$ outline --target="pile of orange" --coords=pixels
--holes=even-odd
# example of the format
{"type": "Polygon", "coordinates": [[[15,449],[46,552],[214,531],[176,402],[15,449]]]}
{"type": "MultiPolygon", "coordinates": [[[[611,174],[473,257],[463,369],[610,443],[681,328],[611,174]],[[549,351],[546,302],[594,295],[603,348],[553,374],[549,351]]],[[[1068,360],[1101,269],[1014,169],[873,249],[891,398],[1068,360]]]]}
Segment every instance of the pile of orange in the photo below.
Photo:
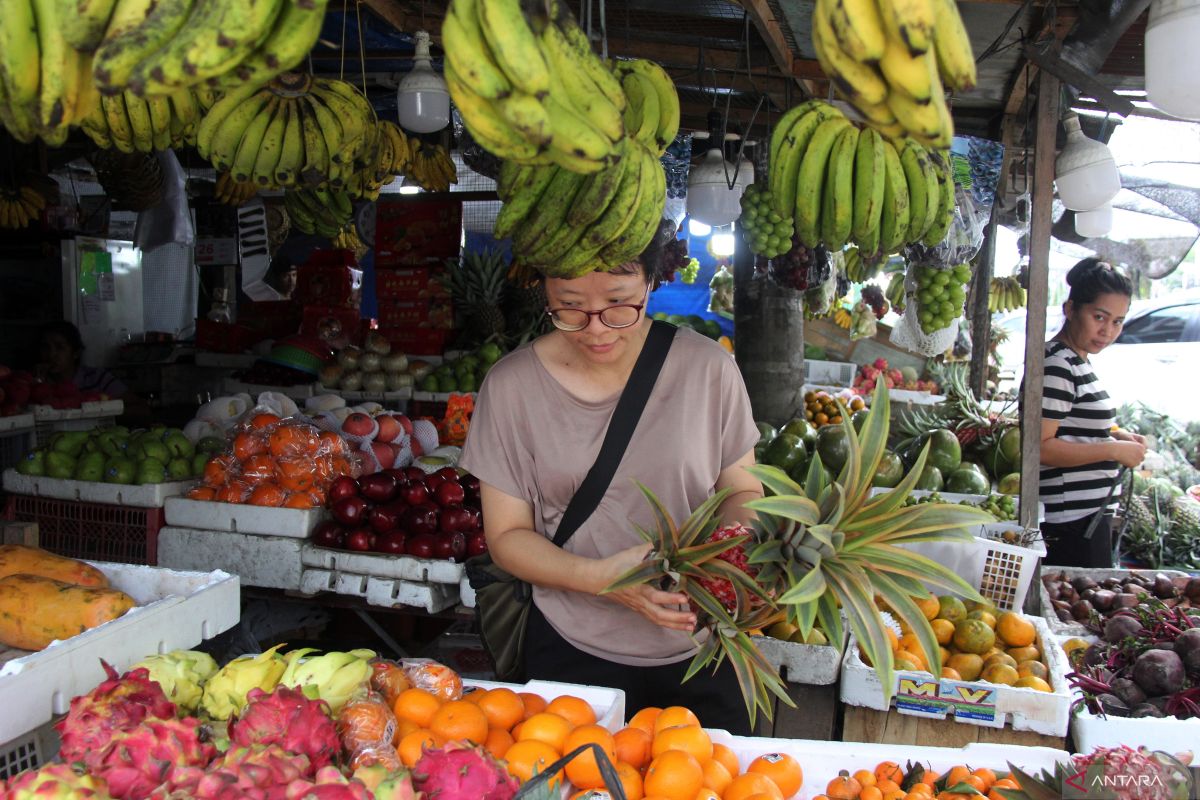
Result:
{"type": "MultiPolygon", "coordinates": [[[[837,398],[822,390],[814,391],[809,390],[804,396],[804,403],[805,419],[818,428],[828,424],[840,424],[842,420],[841,410],[837,404],[837,398]]],[[[850,412],[856,412],[865,408],[865,401],[860,397],[855,396],[849,399],[843,399],[843,403],[850,412]]]]}
{"type": "Polygon", "coordinates": [[[338,476],[356,474],[352,452],[338,433],[323,431],[309,424],[259,412],[236,428],[225,452],[212,457],[205,466],[202,483],[187,494],[190,499],[265,506],[309,509],[324,505],[329,484],[338,476]]]}
{"type": "Polygon", "coordinates": [[[942,774],[917,765],[906,774],[897,762],[885,761],[879,763],[874,770],[842,771],[827,786],[824,794],[816,795],[812,800],[983,800],[1006,800],[999,789],[1020,789],[1019,784],[1013,777],[999,777],[992,769],[956,765],[942,774]]]}

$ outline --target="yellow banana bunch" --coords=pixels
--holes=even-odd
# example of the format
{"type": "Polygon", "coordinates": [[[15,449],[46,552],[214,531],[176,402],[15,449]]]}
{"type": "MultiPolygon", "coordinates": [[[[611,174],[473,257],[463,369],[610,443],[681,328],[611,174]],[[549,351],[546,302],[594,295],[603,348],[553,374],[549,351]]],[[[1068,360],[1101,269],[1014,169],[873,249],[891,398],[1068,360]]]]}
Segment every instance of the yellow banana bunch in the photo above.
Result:
{"type": "Polygon", "coordinates": [[[215,102],[216,94],[210,87],[201,86],[181,90],[173,95],[143,99],[130,92],[104,96],[94,110],[80,122],[81,129],[101,149],[116,149],[124,153],[141,152],[148,153],[161,150],[181,148],[195,143],[197,130],[202,116],[215,102]]]}
{"type": "Polygon", "coordinates": [[[253,181],[236,181],[229,172],[222,172],[216,181],[214,196],[219,202],[235,207],[240,207],[257,195],[259,188],[253,181]]]}
{"type": "Polygon", "coordinates": [[[862,114],[868,124],[890,140],[908,136],[928,147],[949,148],[954,128],[944,96],[945,90],[964,91],[973,88],[977,79],[972,49],[955,0],[817,0],[813,17],[813,46],[822,69],[832,80],[839,94],[862,114]]]}
{"type": "Polygon", "coordinates": [[[897,272],[892,274],[885,292],[885,298],[892,307],[898,313],[903,313],[905,306],[905,274],[902,272],[897,272]]]}
{"type": "Polygon", "coordinates": [[[310,648],[302,648],[288,653],[285,660],[287,665],[278,685],[301,689],[308,697],[315,693],[318,698],[327,702],[333,714],[338,714],[346,703],[357,694],[365,691],[373,671],[370,661],[377,653],[367,649],[357,649],[346,652],[334,651],[311,657],[305,657],[317,650],[310,648]]]}
{"type": "Polygon", "coordinates": [[[626,97],[626,103],[623,119],[626,134],[637,139],[661,156],[674,140],[678,132],[680,117],[680,107],[678,95],[673,81],[662,67],[654,62],[642,59],[611,62],[612,70],[620,81],[626,97]]]}
{"type": "Polygon", "coordinates": [[[447,150],[441,145],[432,145],[425,143],[414,142],[411,157],[411,162],[405,174],[415,180],[422,189],[433,192],[448,192],[451,184],[457,184],[457,174],[456,167],[447,150]]]}
{"type": "Polygon", "coordinates": [[[302,189],[298,188],[284,192],[284,205],[292,225],[303,233],[320,235],[332,240],[350,224],[353,216],[353,207],[348,193],[329,189],[302,189]]]}
{"type": "Polygon", "coordinates": [[[846,330],[850,330],[853,320],[851,313],[844,306],[838,305],[833,312],[833,320],[836,325],[846,330]]]}
{"type": "MultiPolygon", "coordinates": [[[[445,76],[453,100],[474,140],[501,159],[525,165],[544,166],[553,164],[584,175],[596,172],[614,161],[618,144],[626,137],[626,94],[622,84],[593,52],[585,33],[580,29],[566,3],[556,0],[533,4],[512,0],[452,0],[443,21],[442,40],[446,55],[445,76]]],[[[659,121],[655,116],[647,124],[654,124],[657,138],[659,121]]]]}
{"type": "Polygon", "coordinates": [[[200,705],[209,716],[218,720],[227,720],[230,716],[240,713],[246,703],[246,696],[252,688],[258,688],[269,693],[278,683],[286,668],[284,658],[275,652],[285,645],[279,644],[257,656],[246,656],[235,659],[224,666],[205,683],[200,705]]]}
{"type": "Polygon", "coordinates": [[[993,277],[990,282],[989,299],[989,312],[1007,312],[1026,307],[1026,291],[1021,285],[1016,275],[1002,278],[993,277]]]}
{"type": "Polygon", "coordinates": [[[0,228],[9,229],[22,229],[39,218],[46,205],[45,197],[31,186],[26,185],[14,188],[4,187],[0,188],[0,228]]]}

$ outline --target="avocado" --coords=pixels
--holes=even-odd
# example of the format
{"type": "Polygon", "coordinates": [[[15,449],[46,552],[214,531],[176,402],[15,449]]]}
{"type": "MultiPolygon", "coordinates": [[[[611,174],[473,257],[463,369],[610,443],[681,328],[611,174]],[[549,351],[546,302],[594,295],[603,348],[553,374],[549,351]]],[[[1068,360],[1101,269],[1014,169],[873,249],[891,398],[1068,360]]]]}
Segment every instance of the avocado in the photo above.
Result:
{"type": "Polygon", "coordinates": [[[872,486],[890,488],[894,487],[903,479],[905,472],[903,463],[897,455],[889,451],[884,451],[872,481],[872,486]]]}
{"type": "Polygon", "coordinates": [[[832,474],[839,475],[849,456],[848,434],[842,425],[825,425],[817,430],[817,452],[820,456],[822,462],[832,474]]]}
{"type": "Polygon", "coordinates": [[[16,465],[16,471],[22,475],[38,477],[45,475],[46,468],[45,459],[45,452],[41,450],[33,450],[21,458],[16,465]]]}
{"type": "Polygon", "coordinates": [[[942,427],[929,433],[928,438],[930,448],[927,461],[947,475],[958,468],[962,459],[961,445],[954,433],[942,427]]]}
{"type": "Polygon", "coordinates": [[[943,476],[940,470],[932,465],[926,464],[921,475],[917,480],[913,489],[932,491],[941,491],[944,487],[944,483],[943,476]]]}
{"type": "Polygon", "coordinates": [[[45,475],[51,478],[70,479],[73,477],[76,461],[74,457],[62,452],[52,450],[46,455],[45,462],[45,475]]]}
{"type": "Polygon", "coordinates": [[[968,467],[960,467],[949,474],[945,481],[945,490],[948,492],[966,494],[980,494],[987,495],[990,491],[990,484],[988,480],[979,470],[968,467]]]}
{"type": "Polygon", "coordinates": [[[759,439],[755,446],[761,445],[765,446],[778,435],[779,431],[773,426],[768,423],[759,421],[756,425],[760,435],[759,439]]]}
{"type": "Polygon", "coordinates": [[[797,417],[790,420],[782,427],[781,432],[789,433],[800,437],[804,442],[810,452],[816,447],[817,441],[817,429],[806,419],[797,417]]]}
{"type": "Polygon", "coordinates": [[[119,484],[133,484],[135,475],[136,466],[132,460],[123,456],[117,456],[109,459],[106,464],[104,472],[104,482],[119,484]]]}
{"type": "Polygon", "coordinates": [[[807,450],[802,440],[797,436],[786,433],[781,433],[772,440],[767,446],[763,456],[764,463],[778,467],[786,472],[793,468],[796,464],[807,460],[807,450]]]}

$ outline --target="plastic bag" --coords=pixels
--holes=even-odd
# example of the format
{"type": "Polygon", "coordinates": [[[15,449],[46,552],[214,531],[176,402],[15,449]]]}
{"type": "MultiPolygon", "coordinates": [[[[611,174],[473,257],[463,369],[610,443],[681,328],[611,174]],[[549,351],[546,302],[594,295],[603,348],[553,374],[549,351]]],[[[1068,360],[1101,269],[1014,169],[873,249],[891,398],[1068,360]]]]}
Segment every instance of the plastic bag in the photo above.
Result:
{"type": "Polygon", "coordinates": [[[958,330],[957,319],[943,329],[927,333],[922,329],[919,319],[920,314],[916,269],[908,269],[905,279],[905,308],[900,320],[893,328],[890,338],[891,343],[910,351],[931,358],[942,353],[954,342],[958,330]]]}
{"type": "MultiPolygon", "coordinates": [[[[392,709],[382,696],[374,692],[370,692],[347,703],[337,715],[336,726],[344,751],[356,754],[367,749],[377,754],[379,750],[391,749],[397,726],[397,721],[392,709]]],[[[388,754],[383,752],[379,758],[386,758],[388,754]]]]}
{"type": "Polygon", "coordinates": [[[163,177],[163,193],[160,201],[139,213],[135,225],[134,242],[145,254],[171,242],[190,248],[195,242],[195,233],[186,188],[186,176],[173,150],[164,150],[155,154],[163,177]]]}
{"type": "Polygon", "coordinates": [[[850,340],[855,340],[873,337],[877,330],[877,318],[873,309],[861,300],[854,305],[851,316],[850,340]]]}
{"type": "Polygon", "coordinates": [[[709,304],[707,310],[711,313],[720,314],[732,318],[734,307],[734,279],[732,274],[723,263],[716,271],[709,284],[710,295],[709,304]]]}
{"type": "MultiPolygon", "coordinates": [[[[830,269],[824,271],[824,278],[818,283],[809,287],[804,293],[804,303],[806,316],[810,318],[826,315],[831,310],[838,295],[838,283],[841,272],[840,266],[843,262],[840,254],[829,254],[830,264],[830,269]]],[[[821,257],[824,248],[818,248],[814,251],[815,257],[821,257]]]]}
{"type": "Polygon", "coordinates": [[[918,243],[905,247],[904,254],[909,263],[939,269],[949,269],[958,264],[972,260],[982,245],[984,231],[989,217],[982,213],[971,193],[956,185],[955,193],[956,207],[947,235],[940,243],[930,248],[918,243]]]}
{"type": "Polygon", "coordinates": [[[414,688],[424,689],[445,701],[462,699],[463,689],[461,677],[452,669],[438,662],[428,659],[405,659],[400,662],[414,688]]]}
{"type": "Polygon", "coordinates": [[[373,671],[370,681],[371,690],[382,696],[389,706],[393,706],[398,695],[402,692],[412,687],[412,683],[399,663],[386,659],[378,658],[371,662],[373,671]]]}

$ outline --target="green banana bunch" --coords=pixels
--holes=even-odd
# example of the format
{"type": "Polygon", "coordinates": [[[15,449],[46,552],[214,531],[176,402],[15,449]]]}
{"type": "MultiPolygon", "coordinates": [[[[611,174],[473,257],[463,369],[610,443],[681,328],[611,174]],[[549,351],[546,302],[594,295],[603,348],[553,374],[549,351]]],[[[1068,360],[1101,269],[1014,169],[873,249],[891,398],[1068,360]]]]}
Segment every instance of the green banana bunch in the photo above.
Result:
{"type": "MultiPolygon", "coordinates": [[[[566,4],[553,0],[533,6],[515,0],[452,0],[443,21],[442,36],[446,54],[445,75],[453,100],[472,136],[485,148],[503,160],[534,166],[556,165],[579,174],[594,174],[617,160],[617,146],[625,137],[626,95],[621,84],[594,53],[566,4]]],[[[667,125],[659,126],[656,118],[655,136],[665,134],[667,125]]]]}
{"type": "Polygon", "coordinates": [[[680,103],[674,83],[664,69],[657,63],[643,59],[612,62],[613,71],[620,81],[627,100],[624,115],[624,129],[627,134],[637,139],[661,156],[677,136],[680,120],[680,103]]]}
{"type": "Polygon", "coordinates": [[[993,277],[990,281],[989,292],[989,311],[994,313],[1011,311],[1025,307],[1026,303],[1026,291],[1020,284],[1016,276],[1011,276],[1002,278],[993,277]]]}
{"type": "Polygon", "coordinates": [[[98,147],[130,153],[136,151],[149,153],[155,151],[180,148],[194,144],[202,115],[215,101],[215,94],[209,87],[199,86],[183,89],[172,95],[143,99],[129,92],[104,97],[94,111],[80,122],[81,129],[98,147]]]}
{"type": "Polygon", "coordinates": [[[885,292],[885,298],[897,313],[904,312],[906,295],[905,290],[905,274],[902,272],[897,272],[892,274],[885,292]]]}
{"type": "Polygon", "coordinates": [[[203,693],[203,686],[218,670],[218,666],[210,654],[188,650],[176,650],[168,653],[148,656],[135,664],[130,669],[144,668],[148,670],[150,679],[158,683],[171,701],[191,715],[199,706],[203,693]]]}
{"type": "Polygon", "coordinates": [[[851,283],[864,283],[873,279],[879,272],[882,263],[875,258],[866,256],[859,247],[849,247],[844,252],[844,274],[851,283]]]}
{"type": "Polygon", "coordinates": [[[303,233],[316,234],[332,239],[351,223],[353,211],[349,195],[345,192],[325,189],[307,189],[297,188],[285,192],[284,197],[285,208],[293,225],[303,233]]]}
{"type": "Polygon", "coordinates": [[[257,656],[246,656],[234,659],[218,671],[205,683],[200,705],[212,719],[227,720],[231,716],[241,712],[246,703],[246,696],[252,688],[259,688],[268,693],[276,686],[286,667],[284,658],[275,652],[285,645],[279,644],[257,656]]]}
{"type": "Polygon", "coordinates": [[[331,712],[335,715],[356,695],[366,690],[373,671],[370,661],[376,656],[376,652],[366,649],[357,649],[346,652],[335,651],[312,657],[306,657],[309,653],[318,652],[312,648],[302,648],[288,653],[286,657],[286,668],[279,680],[279,685],[300,689],[308,696],[323,700],[329,704],[331,712]]]}

